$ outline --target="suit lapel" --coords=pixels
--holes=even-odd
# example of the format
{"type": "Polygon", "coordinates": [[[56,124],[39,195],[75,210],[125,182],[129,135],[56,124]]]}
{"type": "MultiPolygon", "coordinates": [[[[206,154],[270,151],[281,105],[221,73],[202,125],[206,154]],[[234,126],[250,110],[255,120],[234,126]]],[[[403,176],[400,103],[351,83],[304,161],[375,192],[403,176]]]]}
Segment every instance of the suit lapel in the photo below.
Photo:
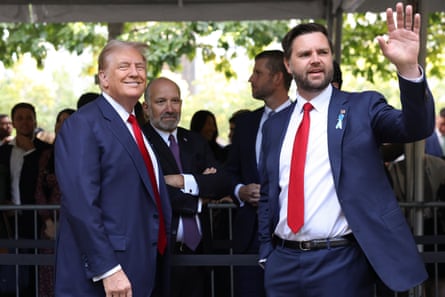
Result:
{"type": "Polygon", "coordinates": [[[349,106],[347,103],[346,96],[341,92],[334,88],[332,95],[329,105],[328,112],[327,132],[329,157],[333,173],[334,179],[336,186],[338,186],[339,177],[341,168],[342,144],[345,130],[347,129],[348,120],[349,116],[349,106]]]}
{"type": "Polygon", "coordinates": [[[158,133],[149,123],[148,123],[144,126],[143,131],[148,140],[152,145],[155,149],[154,150],[160,162],[159,162],[162,167],[164,174],[175,174],[180,172],[177,166],[176,161],[168,146],[162,138],[158,133]]]}
{"type": "Polygon", "coordinates": [[[193,168],[197,167],[193,164],[192,165],[193,160],[189,157],[194,155],[194,146],[189,140],[187,133],[186,134],[187,131],[179,127],[178,126],[177,133],[178,144],[180,148],[180,155],[182,166],[183,166],[183,170],[187,172],[194,172],[193,168]]]}
{"type": "Polygon", "coordinates": [[[96,101],[104,117],[108,124],[109,129],[111,132],[122,145],[128,153],[134,164],[142,180],[150,195],[154,199],[154,194],[153,190],[143,158],[135,141],[133,137],[129,131],[126,125],[122,120],[118,114],[112,107],[103,97],[99,97],[96,101]]]}

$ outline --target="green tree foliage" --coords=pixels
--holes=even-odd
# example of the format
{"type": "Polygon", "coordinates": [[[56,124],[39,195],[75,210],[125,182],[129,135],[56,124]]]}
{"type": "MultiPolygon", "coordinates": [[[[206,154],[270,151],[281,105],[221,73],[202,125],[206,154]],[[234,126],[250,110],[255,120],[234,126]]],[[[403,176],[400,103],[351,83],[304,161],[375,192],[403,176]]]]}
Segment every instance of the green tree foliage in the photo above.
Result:
{"type": "MultiPolygon", "coordinates": [[[[348,14],[344,16],[344,20],[342,42],[342,55],[341,59],[342,65],[351,66],[352,75],[359,77],[363,77],[374,83],[377,74],[383,80],[395,79],[395,75],[394,68],[388,66],[388,62],[381,52],[375,37],[383,34],[387,31],[385,18],[385,14],[375,14],[367,13],[363,14],[348,14]]],[[[428,20],[427,51],[427,75],[430,77],[443,78],[445,74],[443,67],[445,54],[443,45],[445,41],[445,13],[436,12],[430,15],[428,20]]]]}
{"type": "MultiPolygon", "coordinates": [[[[237,56],[237,51],[239,47],[245,48],[250,58],[272,42],[279,41],[288,29],[288,21],[260,21],[256,22],[166,22],[126,23],[117,39],[139,41],[148,44],[149,48],[148,59],[148,78],[156,77],[165,65],[174,70],[178,70],[181,65],[181,59],[184,55],[191,60],[195,57],[197,49],[201,49],[202,57],[205,62],[215,61],[215,69],[229,78],[237,76],[231,66],[231,60],[237,56]],[[217,43],[213,43],[216,37],[217,43]],[[215,38],[204,38],[211,36],[215,38]]],[[[56,50],[64,49],[77,54],[82,54],[85,50],[90,49],[94,55],[104,46],[108,38],[106,25],[97,23],[35,24],[24,23],[12,24],[2,23],[0,27],[1,31],[0,50],[3,54],[1,60],[6,67],[12,66],[22,54],[29,53],[37,62],[38,66],[42,67],[48,51],[48,46],[53,46],[56,50]]]]}
{"type": "MultiPolygon", "coordinates": [[[[93,85],[84,89],[70,89],[69,74],[74,69],[60,69],[50,74],[39,73],[29,77],[15,77],[16,70],[26,53],[35,60],[38,69],[44,69],[48,51],[52,49],[63,50],[79,55],[90,54],[89,63],[76,65],[85,75],[92,77],[96,72],[97,55],[109,38],[109,30],[115,39],[139,41],[148,44],[148,79],[158,76],[163,69],[167,68],[174,72],[182,71],[184,57],[190,60],[197,58],[212,66],[219,74],[213,77],[206,73],[197,73],[198,79],[205,80],[208,87],[199,90],[184,106],[183,122],[186,127],[193,111],[204,108],[214,111],[221,126],[224,126],[233,111],[240,108],[254,108],[262,103],[251,99],[247,77],[240,78],[245,84],[243,89],[235,89],[227,83],[236,79],[237,73],[234,69],[236,58],[241,54],[252,60],[255,54],[273,44],[277,45],[289,28],[299,21],[295,20],[288,21],[209,22],[162,22],[128,23],[122,24],[117,32],[110,29],[113,24],[93,23],[70,23],[52,24],[36,23],[0,24],[0,60],[7,70],[7,75],[0,78],[0,112],[8,111],[13,104],[22,100],[35,102],[44,121],[40,121],[48,129],[52,129],[53,119],[58,109],[65,107],[74,107],[75,99],[84,91],[97,91],[97,86],[93,85]],[[35,77],[46,79],[47,86],[35,82],[35,77]]],[[[381,54],[375,37],[386,32],[385,16],[381,14],[345,14],[343,19],[342,50],[342,68],[349,79],[344,83],[347,90],[358,90],[377,84],[385,95],[386,90],[394,89],[389,82],[396,81],[394,69],[381,54]]],[[[426,72],[429,78],[442,79],[445,73],[443,69],[445,54],[445,13],[433,13],[428,18],[427,61],[426,72]]],[[[224,135],[226,127],[219,134],[224,135]]]]}
{"type": "Polygon", "coordinates": [[[250,58],[273,42],[278,42],[288,29],[288,22],[282,21],[261,21],[257,22],[191,22],[137,23],[126,24],[124,31],[120,37],[125,40],[136,40],[147,43],[149,47],[148,60],[148,78],[156,77],[165,65],[174,70],[180,69],[181,63],[181,57],[185,56],[190,60],[194,59],[198,48],[204,62],[214,62],[215,70],[224,74],[226,78],[235,78],[236,74],[231,66],[231,61],[238,56],[238,48],[244,48],[250,58]]]}
{"type": "Polygon", "coordinates": [[[6,67],[10,67],[24,54],[28,53],[36,60],[39,67],[43,67],[43,64],[48,52],[48,46],[52,45],[56,50],[60,49],[64,49],[74,53],[81,54],[87,48],[91,48],[96,49],[102,47],[106,41],[106,30],[104,30],[104,25],[88,23],[45,24],[37,23],[0,23],[0,52],[2,53],[1,60],[6,67]]]}

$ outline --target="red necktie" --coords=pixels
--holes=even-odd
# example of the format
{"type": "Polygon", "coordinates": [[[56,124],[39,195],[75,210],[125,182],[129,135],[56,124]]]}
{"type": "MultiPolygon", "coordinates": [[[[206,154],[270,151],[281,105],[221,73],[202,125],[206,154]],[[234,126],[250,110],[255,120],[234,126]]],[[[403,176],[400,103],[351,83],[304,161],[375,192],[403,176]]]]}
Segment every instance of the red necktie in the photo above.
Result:
{"type": "Polygon", "coordinates": [[[305,103],[303,107],[304,115],[303,113],[303,118],[297,131],[294,141],[292,153],[290,172],[288,195],[288,206],[287,217],[288,225],[293,233],[297,233],[304,224],[304,172],[310,123],[310,112],[314,107],[309,103],[305,103]]]}
{"type": "Polygon", "coordinates": [[[147,149],[144,143],[143,137],[140,128],[134,115],[130,115],[127,121],[131,124],[136,140],[137,144],[142,155],[149,174],[150,179],[154,193],[158,212],[159,214],[159,220],[158,243],[158,250],[160,254],[164,253],[167,243],[166,231],[165,226],[164,218],[162,210],[161,201],[159,193],[155,175],[153,165],[147,149]]]}

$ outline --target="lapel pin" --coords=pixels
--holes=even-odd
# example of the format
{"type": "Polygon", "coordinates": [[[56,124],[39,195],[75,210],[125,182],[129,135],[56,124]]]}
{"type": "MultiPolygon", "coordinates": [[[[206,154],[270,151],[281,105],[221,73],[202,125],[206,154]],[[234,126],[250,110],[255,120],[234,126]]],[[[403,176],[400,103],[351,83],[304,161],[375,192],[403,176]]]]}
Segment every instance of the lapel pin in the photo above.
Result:
{"type": "Polygon", "coordinates": [[[346,111],[343,109],[341,109],[337,119],[337,123],[335,127],[337,129],[342,129],[343,127],[342,128],[343,124],[342,126],[343,121],[346,111]]]}

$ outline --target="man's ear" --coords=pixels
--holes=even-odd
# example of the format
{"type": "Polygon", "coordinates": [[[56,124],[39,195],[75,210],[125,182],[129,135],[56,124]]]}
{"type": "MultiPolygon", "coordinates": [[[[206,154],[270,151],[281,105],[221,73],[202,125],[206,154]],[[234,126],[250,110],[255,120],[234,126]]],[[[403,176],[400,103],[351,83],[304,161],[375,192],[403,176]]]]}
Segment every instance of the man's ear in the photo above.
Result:
{"type": "Polygon", "coordinates": [[[108,86],[108,80],[106,74],[104,70],[100,70],[98,74],[99,83],[102,87],[107,88],[108,86]]]}
{"type": "Polygon", "coordinates": [[[291,72],[288,59],[284,58],[283,57],[283,62],[288,73],[291,74],[293,73],[291,72]]]}

